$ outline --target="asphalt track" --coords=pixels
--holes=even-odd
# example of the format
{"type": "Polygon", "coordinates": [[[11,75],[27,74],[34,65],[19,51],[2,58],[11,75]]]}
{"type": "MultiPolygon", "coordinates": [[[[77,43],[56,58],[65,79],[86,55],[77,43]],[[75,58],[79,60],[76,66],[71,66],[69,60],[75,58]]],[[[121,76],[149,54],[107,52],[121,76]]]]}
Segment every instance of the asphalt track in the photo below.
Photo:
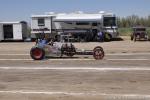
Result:
{"type": "MultiPolygon", "coordinates": [[[[121,52],[115,53],[108,52],[103,60],[94,60],[92,56],[76,56],[72,58],[65,57],[61,58],[47,58],[41,61],[35,61],[31,59],[27,49],[18,47],[15,53],[15,48],[13,48],[11,53],[9,48],[9,50],[1,50],[0,53],[0,100],[150,100],[150,52],[138,52],[134,53],[130,52],[122,53],[121,52]]],[[[1,48],[3,45],[0,44],[1,48]]]]}
{"type": "Polygon", "coordinates": [[[48,58],[42,61],[36,61],[32,60],[28,54],[1,54],[0,61],[1,65],[0,66],[0,75],[1,73],[0,80],[1,78],[0,87],[0,96],[2,100],[25,99],[34,100],[35,98],[39,98],[39,100],[46,100],[47,98],[57,100],[58,98],[62,98],[62,100],[87,99],[91,99],[114,100],[118,99],[119,100],[148,100],[150,99],[150,95],[148,94],[150,89],[149,85],[150,81],[149,74],[150,69],[149,65],[150,55],[149,53],[131,53],[127,54],[120,53],[116,54],[107,54],[104,60],[99,61],[95,61],[91,56],[82,57],[66,58],[68,57],[62,58],[48,58]],[[93,84],[93,86],[90,85],[93,84]],[[43,82],[40,81],[45,81],[43,82]]]}

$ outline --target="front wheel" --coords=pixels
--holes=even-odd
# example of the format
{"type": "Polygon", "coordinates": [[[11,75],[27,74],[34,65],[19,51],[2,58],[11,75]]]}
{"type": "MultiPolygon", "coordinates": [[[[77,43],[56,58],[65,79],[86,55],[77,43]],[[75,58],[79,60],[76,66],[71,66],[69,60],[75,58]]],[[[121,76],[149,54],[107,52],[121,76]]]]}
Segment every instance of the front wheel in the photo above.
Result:
{"type": "Polygon", "coordinates": [[[131,35],[131,41],[133,41],[134,37],[135,36],[131,35]]]}
{"type": "Polygon", "coordinates": [[[98,46],[94,48],[93,53],[93,57],[97,60],[102,60],[103,59],[105,54],[102,47],[98,46]]]}
{"type": "Polygon", "coordinates": [[[146,40],[149,41],[149,37],[150,36],[146,35],[146,40]]]}
{"type": "Polygon", "coordinates": [[[30,55],[32,59],[36,60],[40,60],[44,59],[45,55],[45,51],[41,48],[37,47],[33,47],[30,51],[30,55]]]}

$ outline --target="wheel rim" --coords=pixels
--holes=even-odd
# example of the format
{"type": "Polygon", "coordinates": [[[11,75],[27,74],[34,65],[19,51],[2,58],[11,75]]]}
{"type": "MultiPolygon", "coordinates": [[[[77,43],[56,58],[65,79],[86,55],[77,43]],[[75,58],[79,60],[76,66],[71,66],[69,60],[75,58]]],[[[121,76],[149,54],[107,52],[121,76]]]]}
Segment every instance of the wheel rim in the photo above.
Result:
{"type": "Polygon", "coordinates": [[[103,49],[102,51],[100,48],[96,48],[94,51],[94,55],[93,55],[96,60],[98,60],[103,59],[104,55],[103,49]]]}
{"type": "Polygon", "coordinates": [[[39,49],[37,48],[33,50],[32,53],[35,58],[38,59],[42,56],[42,51],[39,49]]]}

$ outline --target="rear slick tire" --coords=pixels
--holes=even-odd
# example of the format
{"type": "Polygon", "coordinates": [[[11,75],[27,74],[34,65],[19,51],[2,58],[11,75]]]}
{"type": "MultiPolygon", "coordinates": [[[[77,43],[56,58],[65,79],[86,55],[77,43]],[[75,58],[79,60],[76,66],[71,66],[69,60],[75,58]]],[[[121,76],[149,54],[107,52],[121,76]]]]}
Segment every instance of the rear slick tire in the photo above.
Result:
{"type": "Polygon", "coordinates": [[[33,47],[30,51],[30,55],[32,59],[36,60],[40,60],[44,59],[45,55],[45,51],[41,48],[37,47],[33,47]]]}

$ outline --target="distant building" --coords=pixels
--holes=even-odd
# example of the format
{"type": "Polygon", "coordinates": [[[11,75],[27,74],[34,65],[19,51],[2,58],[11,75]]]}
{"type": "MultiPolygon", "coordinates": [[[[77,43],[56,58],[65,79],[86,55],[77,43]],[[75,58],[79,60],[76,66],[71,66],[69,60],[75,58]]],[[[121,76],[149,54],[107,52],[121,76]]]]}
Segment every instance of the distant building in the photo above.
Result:
{"type": "Polygon", "coordinates": [[[0,22],[0,41],[5,40],[23,40],[27,38],[28,38],[29,34],[27,30],[27,22],[22,21],[20,22],[0,22]]]}

